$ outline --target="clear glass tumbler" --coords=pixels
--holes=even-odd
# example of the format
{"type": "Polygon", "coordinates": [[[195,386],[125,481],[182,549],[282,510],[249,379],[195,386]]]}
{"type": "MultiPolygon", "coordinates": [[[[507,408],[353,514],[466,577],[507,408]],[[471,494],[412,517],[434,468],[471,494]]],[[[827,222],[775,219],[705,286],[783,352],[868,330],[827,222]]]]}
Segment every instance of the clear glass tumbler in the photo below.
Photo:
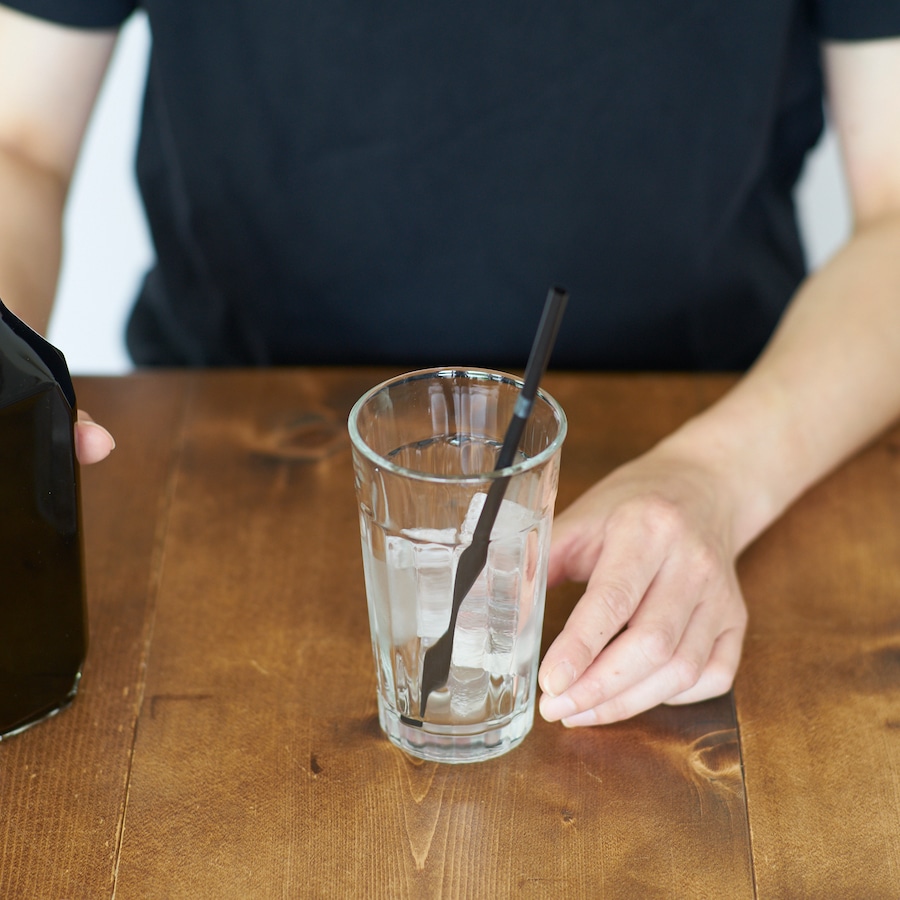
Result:
{"type": "Polygon", "coordinates": [[[371,389],[357,401],[349,417],[370,627],[377,674],[379,719],[383,730],[392,742],[417,758],[447,762],[475,762],[505,753],[521,742],[533,724],[551,525],[556,495],[561,447],[566,433],[566,418],[559,404],[543,391],[538,393],[513,466],[495,471],[495,461],[522,386],[521,380],[497,371],[435,368],[399,376],[371,389]],[[486,566],[459,609],[448,684],[428,697],[425,716],[421,716],[420,683],[424,654],[448,628],[456,567],[462,551],[470,543],[478,516],[493,479],[510,476],[491,535],[486,566]]]}

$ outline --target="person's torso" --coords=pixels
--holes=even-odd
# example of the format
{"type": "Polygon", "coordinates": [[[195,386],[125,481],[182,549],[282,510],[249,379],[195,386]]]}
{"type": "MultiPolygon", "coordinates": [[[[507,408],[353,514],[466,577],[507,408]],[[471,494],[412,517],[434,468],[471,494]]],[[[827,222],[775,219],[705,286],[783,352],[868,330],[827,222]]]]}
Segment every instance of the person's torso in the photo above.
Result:
{"type": "Polygon", "coordinates": [[[596,368],[737,368],[750,364],[804,271],[791,205],[791,188],[806,151],[821,130],[821,91],[816,44],[798,3],[655,0],[537,4],[384,3],[360,0],[322,4],[147,1],[154,43],[138,170],[159,257],[132,323],[131,340],[138,361],[206,364],[363,362],[518,365],[523,364],[546,288],[558,281],[573,295],[554,359],[557,365],[596,368]]]}

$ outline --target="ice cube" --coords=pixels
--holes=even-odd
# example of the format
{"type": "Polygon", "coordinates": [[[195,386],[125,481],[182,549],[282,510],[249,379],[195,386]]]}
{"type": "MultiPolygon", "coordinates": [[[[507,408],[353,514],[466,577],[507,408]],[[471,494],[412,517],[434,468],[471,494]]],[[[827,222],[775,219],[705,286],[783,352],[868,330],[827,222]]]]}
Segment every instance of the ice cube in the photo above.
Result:
{"type": "Polygon", "coordinates": [[[429,543],[414,543],[417,620],[417,633],[420,638],[435,640],[441,636],[448,627],[449,623],[454,568],[454,552],[452,547],[445,544],[429,543]]]}
{"type": "Polygon", "coordinates": [[[504,499],[501,503],[491,536],[493,540],[503,537],[521,534],[534,526],[536,517],[533,511],[512,500],[504,499]]]}
{"type": "Polygon", "coordinates": [[[400,569],[412,567],[414,563],[412,543],[404,538],[393,535],[387,535],[385,539],[385,554],[388,567],[392,569],[400,569]]]}
{"type": "Polygon", "coordinates": [[[463,601],[458,614],[454,638],[452,657],[452,665],[468,668],[482,668],[489,641],[488,620],[488,601],[486,575],[482,572],[463,601]]]}
{"type": "Polygon", "coordinates": [[[488,618],[489,642],[488,646],[489,660],[486,666],[495,676],[511,673],[512,653],[518,631],[519,617],[519,595],[521,580],[519,569],[515,568],[511,571],[489,571],[488,576],[490,598],[488,608],[488,618]]]}
{"type": "MultiPolygon", "coordinates": [[[[454,665],[483,668],[500,675],[511,672],[513,647],[520,624],[520,597],[529,531],[535,527],[535,513],[515,501],[502,499],[492,531],[486,566],[460,610],[453,656],[454,665]]],[[[472,535],[488,494],[480,491],[472,497],[460,531],[462,535],[472,535]]],[[[530,610],[530,599],[525,612],[526,619],[530,610]]]]}
{"type": "Polygon", "coordinates": [[[527,577],[528,551],[536,551],[535,515],[521,505],[511,501],[504,501],[497,520],[486,566],[490,599],[489,606],[489,659],[486,666],[494,675],[512,674],[514,666],[513,653],[520,630],[531,614],[533,585],[527,577]]]}
{"type": "Polygon", "coordinates": [[[452,665],[448,682],[451,717],[454,722],[481,721],[484,717],[487,706],[490,681],[489,673],[480,668],[471,668],[452,665]]]}
{"type": "Polygon", "coordinates": [[[465,516],[460,528],[460,535],[470,537],[474,534],[475,527],[485,502],[487,495],[485,492],[478,492],[472,496],[465,516]]]}
{"type": "Polygon", "coordinates": [[[414,527],[410,528],[402,529],[401,534],[414,541],[428,543],[451,545],[456,542],[456,530],[453,528],[447,528],[441,529],[422,527],[414,527]]]}
{"type": "Polygon", "coordinates": [[[416,606],[416,582],[415,577],[413,544],[401,537],[390,535],[385,540],[386,570],[386,595],[387,613],[389,617],[389,634],[394,645],[402,645],[416,636],[417,615],[416,606]]]}
{"type": "MultiPolygon", "coordinates": [[[[491,533],[491,540],[495,540],[501,537],[518,534],[525,531],[534,526],[535,522],[535,515],[531,510],[512,500],[502,499],[491,533]]],[[[466,536],[473,535],[487,496],[486,492],[478,492],[472,496],[467,511],[460,529],[460,534],[466,536]]]]}

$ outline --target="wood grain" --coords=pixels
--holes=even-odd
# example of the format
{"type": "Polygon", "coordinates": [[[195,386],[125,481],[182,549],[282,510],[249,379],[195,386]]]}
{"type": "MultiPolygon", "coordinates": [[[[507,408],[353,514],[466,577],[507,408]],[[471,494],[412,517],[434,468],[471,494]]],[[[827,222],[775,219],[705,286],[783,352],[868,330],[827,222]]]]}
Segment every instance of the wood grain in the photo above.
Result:
{"type": "Polygon", "coordinates": [[[160,376],[152,381],[136,378],[123,382],[103,379],[77,380],[79,403],[116,434],[119,447],[102,467],[83,471],[83,509],[90,646],[79,694],[71,708],[0,745],[0,896],[7,898],[97,898],[112,895],[128,785],[135,728],[142,697],[144,667],[151,638],[158,555],[165,526],[169,483],[187,386],[183,379],[160,376]]]}
{"type": "MultiPolygon", "coordinates": [[[[897,897],[900,880],[900,523],[900,433],[891,433],[812,491],[744,555],[739,569],[752,617],[735,695],[685,708],[662,708],[611,727],[570,731],[539,720],[522,746],[501,759],[462,768],[416,762],[391,746],[379,733],[346,418],[355,397],[391,371],[291,370],[158,373],[78,380],[81,404],[114,430],[120,445],[110,461],[83,473],[92,644],[81,694],[70,710],[0,746],[0,896],[29,898],[514,897],[704,898],[897,897]]],[[[733,379],[720,377],[554,374],[545,383],[568,412],[570,429],[562,459],[560,509],[611,468],[641,452],[727,389],[733,379]]],[[[544,645],[558,632],[581,591],[570,584],[549,595],[544,645]]]]}
{"type": "Polygon", "coordinates": [[[736,689],[759,896],[768,898],[823,897],[897,898],[900,894],[900,512],[900,434],[895,430],[812,491],[748,552],[740,570],[752,620],[736,689]]]}
{"type": "Polygon", "coordinates": [[[353,399],[384,374],[332,375],[297,373],[205,377],[198,381],[182,450],[178,486],[171,508],[144,711],[138,736],[117,890],[117,897],[265,897],[274,895],[324,897],[378,897],[611,896],[751,896],[745,809],[733,710],[727,699],[681,714],[665,710],[613,729],[570,733],[542,722],[518,751],[487,764],[458,768],[413,762],[387,743],[378,730],[346,417],[353,399]]]}

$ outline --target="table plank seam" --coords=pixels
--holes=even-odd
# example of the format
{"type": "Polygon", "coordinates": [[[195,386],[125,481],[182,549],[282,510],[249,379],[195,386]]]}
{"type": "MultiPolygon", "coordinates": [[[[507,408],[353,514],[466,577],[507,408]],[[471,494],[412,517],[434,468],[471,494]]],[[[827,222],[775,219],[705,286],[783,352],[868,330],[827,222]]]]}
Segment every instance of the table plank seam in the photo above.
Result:
{"type": "Polygon", "coordinates": [[[178,418],[178,433],[172,444],[173,449],[170,457],[163,496],[158,507],[149,577],[147,582],[146,629],[143,645],[140,682],[137,686],[136,714],[132,730],[125,780],[125,788],[120,819],[117,831],[113,870],[111,900],[115,900],[117,891],[124,838],[127,821],[132,775],[139,725],[143,713],[158,602],[166,553],[166,540],[187,438],[189,415],[196,390],[196,381],[192,378],[188,383],[181,402],[181,409],[178,418]]]}
{"type": "Polygon", "coordinates": [[[758,888],[755,864],[755,849],[753,843],[753,833],[751,827],[749,807],[749,795],[746,780],[746,774],[744,760],[744,751],[741,730],[741,725],[737,707],[737,700],[733,687],[730,693],[732,716],[735,724],[740,770],[741,783],[744,796],[743,810],[746,821],[747,849],[753,900],[758,900],[758,888]]]}

